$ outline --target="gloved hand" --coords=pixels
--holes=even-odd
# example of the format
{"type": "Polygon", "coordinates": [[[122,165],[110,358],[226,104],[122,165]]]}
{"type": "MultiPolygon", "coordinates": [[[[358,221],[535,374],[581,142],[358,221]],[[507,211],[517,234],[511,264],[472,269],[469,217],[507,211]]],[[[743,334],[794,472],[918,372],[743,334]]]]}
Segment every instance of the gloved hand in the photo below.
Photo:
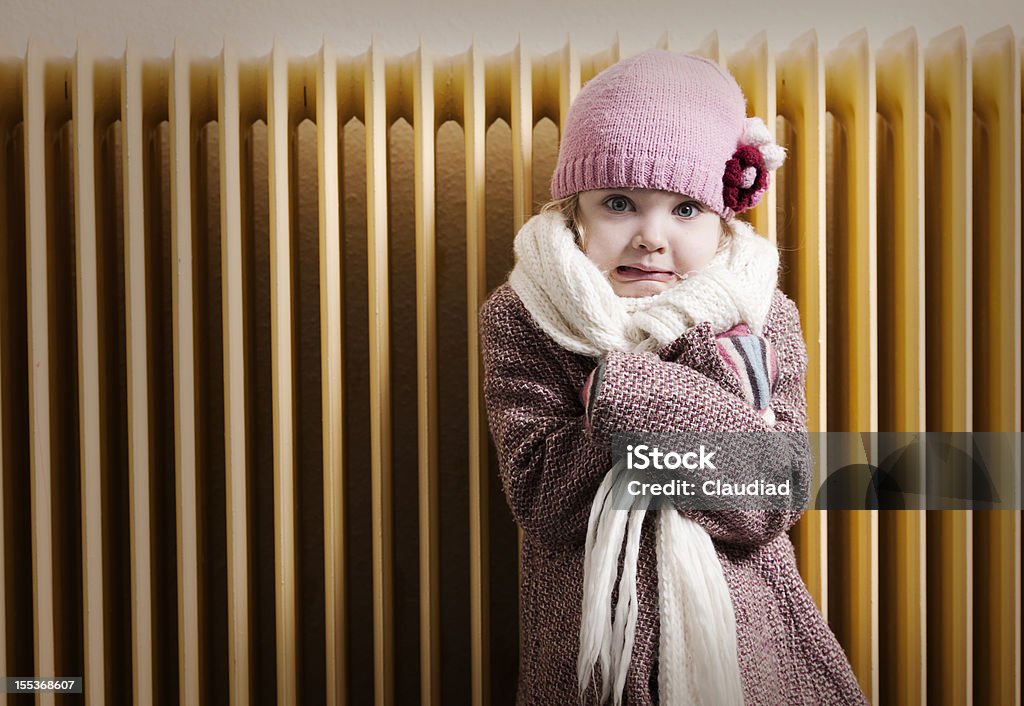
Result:
{"type": "Polygon", "coordinates": [[[740,323],[727,331],[717,334],[715,338],[718,351],[728,366],[739,378],[742,395],[766,420],[770,424],[774,424],[775,418],[770,406],[771,396],[779,377],[777,358],[774,348],[766,338],[753,334],[745,323],[740,323]]]}

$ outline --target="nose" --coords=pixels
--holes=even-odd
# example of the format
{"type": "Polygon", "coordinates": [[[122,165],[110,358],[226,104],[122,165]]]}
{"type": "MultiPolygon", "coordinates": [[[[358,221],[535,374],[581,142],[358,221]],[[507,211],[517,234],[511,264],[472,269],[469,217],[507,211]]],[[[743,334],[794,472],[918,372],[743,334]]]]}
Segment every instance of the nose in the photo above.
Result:
{"type": "Polygon", "coordinates": [[[666,238],[661,224],[658,218],[648,218],[643,220],[633,238],[632,244],[636,248],[652,252],[663,252],[666,246],[666,238]]]}

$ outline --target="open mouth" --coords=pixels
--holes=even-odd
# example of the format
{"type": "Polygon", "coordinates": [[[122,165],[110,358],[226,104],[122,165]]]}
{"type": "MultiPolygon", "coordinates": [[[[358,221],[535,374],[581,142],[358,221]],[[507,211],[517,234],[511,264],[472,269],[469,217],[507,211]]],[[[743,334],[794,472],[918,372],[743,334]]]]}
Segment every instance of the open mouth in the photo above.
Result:
{"type": "Polygon", "coordinates": [[[618,266],[615,271],[619,278],[630,281],[637,280],[669,281],[675,277],[674,273],[666,271],[652,271],[640,269],[628,266],[618,266]]]}

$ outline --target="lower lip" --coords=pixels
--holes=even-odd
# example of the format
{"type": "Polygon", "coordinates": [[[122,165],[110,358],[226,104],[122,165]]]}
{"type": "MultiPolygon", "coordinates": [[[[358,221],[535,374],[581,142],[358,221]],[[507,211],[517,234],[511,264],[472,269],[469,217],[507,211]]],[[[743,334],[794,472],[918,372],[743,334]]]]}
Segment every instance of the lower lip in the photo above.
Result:
{"type": "Polygon", "coordinates": [[[631,281],[652,280],[650,281],[668,282],[675,278],[674,273],[662,272],[649,272],[633,269],[627,269],[617,268],[613,271],[620,280],[631,281]]]}

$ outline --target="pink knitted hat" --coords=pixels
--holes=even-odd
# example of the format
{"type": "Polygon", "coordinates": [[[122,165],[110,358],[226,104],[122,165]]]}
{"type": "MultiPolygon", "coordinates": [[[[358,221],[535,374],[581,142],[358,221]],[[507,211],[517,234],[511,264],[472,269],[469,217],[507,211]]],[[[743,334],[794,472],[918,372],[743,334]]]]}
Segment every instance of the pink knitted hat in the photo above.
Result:
{"type": "Polygon", "coordinates": [[[756,205],[767,188],[770,171],[781,165],[785,152],[775,144],[761,119],[746,117],[744,95],[734,78],[716,63],[701,57],[652,48],[604,69],[583,86],[569,109],[551,185],[551,198],[558,199],[580,191],[620,187],[660,189],[694,197],[725,218],[756,205]]]}

